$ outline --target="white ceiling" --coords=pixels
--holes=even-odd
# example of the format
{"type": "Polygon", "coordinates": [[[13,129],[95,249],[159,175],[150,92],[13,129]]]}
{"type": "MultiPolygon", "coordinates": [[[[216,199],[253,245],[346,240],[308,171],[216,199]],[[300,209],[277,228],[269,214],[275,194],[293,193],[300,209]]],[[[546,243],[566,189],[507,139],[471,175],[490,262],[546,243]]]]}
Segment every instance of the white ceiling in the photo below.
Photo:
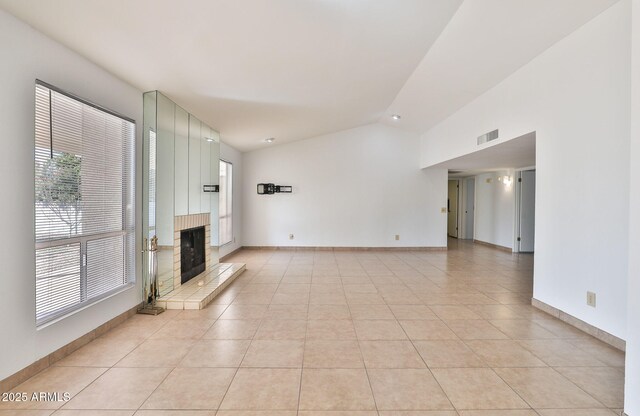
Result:
{"type": "Polygon", "coordinates": [[[383,121],[421,134],[491,88],[554,44],[618,1],[614,0],[466,0],[408,80],[388,109],[387,114],[402,114],[402,123],[395,123],[387,118],[383,121]]]}
{"type": "Polygon", "coordinates": [[[467,0],[460,6],[462,0],[31,0],[0,0],[0,6],[39,30],[62,43],[143,91],[158,89],[220,132],[224,141],[244,151],[266,146],[262,139],[273,137],[280,143],[316,136],[381,120],[421,133],[489,88],[618,0],[467,0]],[[400,122],[390,122],[388,116],[394,112],[402,115],[400,122]]]}

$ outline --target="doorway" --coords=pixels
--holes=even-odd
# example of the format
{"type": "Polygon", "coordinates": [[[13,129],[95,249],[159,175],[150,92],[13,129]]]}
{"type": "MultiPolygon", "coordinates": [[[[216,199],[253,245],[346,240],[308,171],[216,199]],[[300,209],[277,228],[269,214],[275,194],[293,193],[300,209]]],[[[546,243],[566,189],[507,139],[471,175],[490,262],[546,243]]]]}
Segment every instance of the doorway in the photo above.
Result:
{"type": "Polygon", "coordinates": [[[518,219],[517,230],[517,236],[516,241],[519,252],[528,253],[533,253],[535,245],[535,183],[536,179],[535,174],[535,170],[525,170],[520,172],[517,184],[518,219]]]}
{"type": "Polygon", "coordinates": [[[447,232],[450,237],[458,238],[458,221],[459,189],[459,180],[448,180],[448,192],[447,215],[447,232]]]}

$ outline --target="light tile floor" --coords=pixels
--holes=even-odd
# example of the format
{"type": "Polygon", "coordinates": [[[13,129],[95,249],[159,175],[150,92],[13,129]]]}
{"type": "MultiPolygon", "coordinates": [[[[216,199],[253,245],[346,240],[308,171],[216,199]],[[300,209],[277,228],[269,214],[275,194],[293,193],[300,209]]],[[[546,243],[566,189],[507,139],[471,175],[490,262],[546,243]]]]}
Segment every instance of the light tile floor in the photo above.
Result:
{"type": "Polygon", "coordinates": [[[591,337],[531,307],[533,255],[514,255],[463,241],[451,241],[449,252],[391,251],[241,251],[229,261],[247,263],[247,271],[214,300],[206,309],[198,311],[168,311],[158,316],[136,316],[14,389],[21,392],[44,391],[70,392],[70,402],[0,403],[0,415],[69,415],[312,416],[572,416],[610,416],[620,412],[623,401],[624,354],[591,337]]]}

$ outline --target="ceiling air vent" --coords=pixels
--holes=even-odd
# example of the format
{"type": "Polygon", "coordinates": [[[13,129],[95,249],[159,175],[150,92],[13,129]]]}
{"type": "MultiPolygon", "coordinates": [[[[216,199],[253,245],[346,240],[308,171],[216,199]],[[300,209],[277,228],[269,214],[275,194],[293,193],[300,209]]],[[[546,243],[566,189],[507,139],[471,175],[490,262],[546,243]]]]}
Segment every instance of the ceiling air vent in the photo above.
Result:
{"type": "Polygon", "coordinates": [[[497,129],[482,135],[477,138],[477,144],[480,145],[493,140],[498,139],[498,134],[499,130],[497,129]]]}

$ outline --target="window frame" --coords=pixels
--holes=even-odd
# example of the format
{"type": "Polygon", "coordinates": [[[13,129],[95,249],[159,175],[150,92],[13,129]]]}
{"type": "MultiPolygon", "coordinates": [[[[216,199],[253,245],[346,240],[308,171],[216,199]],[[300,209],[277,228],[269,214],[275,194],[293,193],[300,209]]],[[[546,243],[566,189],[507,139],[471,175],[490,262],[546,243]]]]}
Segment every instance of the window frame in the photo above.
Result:
{"type": "Polygon", "coordinates": [[[227,184],[231,183],[231,192],[226,192],[226,197],[230,200],[229,207],[229,214],[224,216],[224,218],[229,218],[230,227],[229,240],[225,242],[222,241],[222,228],[220,225],[223,218],[220,212],[220,206],[219,209],[219,216],[218,220],[219,236],[220,247],[233,243],[234,238],[233,233],[233,169],[233,163],[228,161],[221,158],[219,159],[221,164],[224,163],[230,167],[231,179],[225,184],[225,188],[228,188],[227,184]]]}
{"type": "MultiPolygon", "coordinates": [[[[39,86],[113,117],[120,119],[132,125],[132,136],[130,142],[124,141],[122,155],[122,225],[121,230],[82,234],[71,237],[55,237],[39,241],[37,239],[37,208],[38,204],[36,183],[39,177],[34,173],[34,264],[37,264],[37,250],[75,245],[80,245],[78,263],[80,270],[80,301],[70,305],[64,306],[38,317],[37,300],[37,291],[34,290],[35,309],[34,314],[36,329],[40,329],[63,319],[117,294],[135,287],[137,266],[136,261],[136,245],[137,241],[136,228],[136,138],[137,124],[135,120],[38,79],[36,78],[34,88],[36,92],[39,86]],[[89,298],[87,294],[88,283],[87,272],[87,248],[89,243],[116,236],[123,238],[123,271],[124,283],[116,287],[89,298]],[[127,243],[127,237],[132,240],[127,243]],[[126,168],[130,170],[127,175],[126,168]]],[[[34,172],[38,158],[38,150],[36,134],[34,130],[34,172]]],[[[37,124],[37,100],[34,96],[34,129],[37,124]]],[[[49,129],[52,129],[53,117],[50,98],[49,107],[49,129]]],[[[33,278],[37,287],[37,269],[33,278]]],[[[53,156],[53,143],[51,143],[51,153],[53,156]]]]}

